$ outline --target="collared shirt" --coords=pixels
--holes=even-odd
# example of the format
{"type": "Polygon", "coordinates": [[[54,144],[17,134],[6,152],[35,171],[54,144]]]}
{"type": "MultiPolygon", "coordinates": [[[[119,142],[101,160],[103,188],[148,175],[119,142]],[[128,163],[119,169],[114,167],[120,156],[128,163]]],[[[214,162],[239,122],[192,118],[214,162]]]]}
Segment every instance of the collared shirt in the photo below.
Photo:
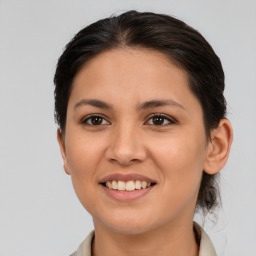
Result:
{"type": "MultiPolygon", "coordinates": [[[[200,245],[199,251],[199,255],[197,256],[217,256],[216,252],[211,241],[209,237],[206,233],[198,224],[194,222],[194,229],[198,238],[200,245]]],[[[91,246],[94,236],[94,231],[92,231],[87,237],[80,245],[77,251],[72,254],[71,256],[92,256],[91,246]]]]}

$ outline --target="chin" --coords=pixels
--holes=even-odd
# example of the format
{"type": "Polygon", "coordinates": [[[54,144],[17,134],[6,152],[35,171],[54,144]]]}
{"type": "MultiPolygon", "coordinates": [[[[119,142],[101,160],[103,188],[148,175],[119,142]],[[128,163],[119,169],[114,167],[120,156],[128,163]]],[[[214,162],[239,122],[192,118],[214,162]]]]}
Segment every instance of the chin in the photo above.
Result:
{"type": "Polygon", "coordinates": [[[119,225],[116,224],[108,227],[110,228],[115,232],[120,234],[129,235],[137,235],[142,234],[150,230],[150,227],[141,225],[132,225],[128,224],[124,225],[125,224],[119,225]]]}
{"type": "MultiPolygon", "coordinates": [[[[114,232],[121,234],[130,235],[134,235],[141,234],[153,229],[155,225],[152,223],[152,219],[153,218],[149,219],[145,216],[131,216],[124,215],[116,216],[116,219],[112,214],[109,219],[105,219],[100,221],[106,228],[111,230],[114,232]],[[119,217],[122,216],[121,218],[119,217]]],[[[94,219],[95,226],[97,226],[94,219]]]]}

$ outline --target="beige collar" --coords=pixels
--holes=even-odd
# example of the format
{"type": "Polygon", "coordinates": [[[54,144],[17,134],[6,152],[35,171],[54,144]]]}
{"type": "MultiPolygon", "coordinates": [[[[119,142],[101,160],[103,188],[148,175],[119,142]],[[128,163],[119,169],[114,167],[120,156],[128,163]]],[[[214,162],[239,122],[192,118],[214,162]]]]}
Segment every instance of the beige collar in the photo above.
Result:
{"type": "MultiPolygon", "coordinates": [[[[195,222],[194,223],[194,229],[199,239],[200,243],[199,256],[217,256],[216,252],[211,241],[209,237],[203,229],[195,222]]],[[[72,254],[71,256],[92,256],[91,251],[91,246],[94,236],[94,231],[92,231],[87,237],[80,245],[77,251],[72,254]]]]}
{"type": "Polygon", "coordinates": [[[200,226],[200,225],[195,222],[194,223],[194,229],[196,233],[199,238],[200,245],[199,252],[199,256],[217,256],[216,252],[211,241],[209,237],[206,233],[200,226]]]}

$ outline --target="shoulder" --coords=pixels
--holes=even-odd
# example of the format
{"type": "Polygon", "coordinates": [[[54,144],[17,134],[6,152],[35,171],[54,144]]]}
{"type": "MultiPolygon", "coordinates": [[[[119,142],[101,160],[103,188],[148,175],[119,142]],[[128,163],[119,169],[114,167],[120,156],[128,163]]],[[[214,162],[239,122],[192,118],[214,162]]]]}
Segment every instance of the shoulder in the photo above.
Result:
{"type": "Polygon", "coordinates": [[[77,250],[77,251],[70,255],[71,256],[89,256],[93,255],[91,253],[91,245],[93,241],[94,237],[94,231],[91,231],[90,233],[83,242],[82,242],[77,250]]]}
{"type": "Polygon", "coordinates": [[[194,230],[198,239],[198,241],[200,245],[199,252],[199,256],[217,256],[216,252],[212,243],[208,235],[207,234],[198,223],[194,222],[194,230]]]}
{"type": "MultiPolygon", "coordinates": [[[[198,241],[200,245],[199,254],[199,256],[217,256],[216,252],[212,243],[209,237],[199,224],[198,225],[195,221],[194,223],[194,230],[197,237],[198,241]]],[[[91,256],[91,245],[93,241],[94,237],[94,231],[92,231],[80,245],[76,252],[69,256],[91,256]]]]}

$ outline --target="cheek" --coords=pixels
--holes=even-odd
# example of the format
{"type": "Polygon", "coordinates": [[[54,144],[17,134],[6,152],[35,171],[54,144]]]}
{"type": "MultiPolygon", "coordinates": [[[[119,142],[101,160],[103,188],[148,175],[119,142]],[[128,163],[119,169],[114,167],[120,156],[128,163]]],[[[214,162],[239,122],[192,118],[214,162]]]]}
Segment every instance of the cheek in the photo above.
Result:
{"type": "Polygon", "coordinates": [[[101,149],[99,143],[94,143],[88,139],[82,137],[76,136],[72,137],[70,136],[66,141],[66,153],[67,161],[71,176],[74,189],[79,199],[86,209],[90,204],[91,197],[92,199],[91,192],[97,185],[97,175],[96,177],[97,172],[95,171],[99,165],[102,158],[101,149]]]}
{"type": "Polygon", "coordinates": [[[206,149],[205,148],[204,140],[197,141],[196,136],[180,136],[176,135],[171,139],[164,141],[160,144],[158,140],[158,146],[155,152],[155,161],[162,173],[163,181],[167,184],[168,190],[170,187],[175,188],[175,194],[187,194],[196,193],[200,185],[203,169],[206,149]]]}
{"type": "Polygon", "coordinates": [[[99,144],[87,136],[78,136],[79,132],[73,132],[77,135],[68,137],[66,141],[66,151],[67,159],[71,171],[71,175],[88,176],[92,176],[91,174],[93,173],[93,169],[95,169],[97,164],[99,164],[99,161],[101,157],[101,148],[99,144]]]}

